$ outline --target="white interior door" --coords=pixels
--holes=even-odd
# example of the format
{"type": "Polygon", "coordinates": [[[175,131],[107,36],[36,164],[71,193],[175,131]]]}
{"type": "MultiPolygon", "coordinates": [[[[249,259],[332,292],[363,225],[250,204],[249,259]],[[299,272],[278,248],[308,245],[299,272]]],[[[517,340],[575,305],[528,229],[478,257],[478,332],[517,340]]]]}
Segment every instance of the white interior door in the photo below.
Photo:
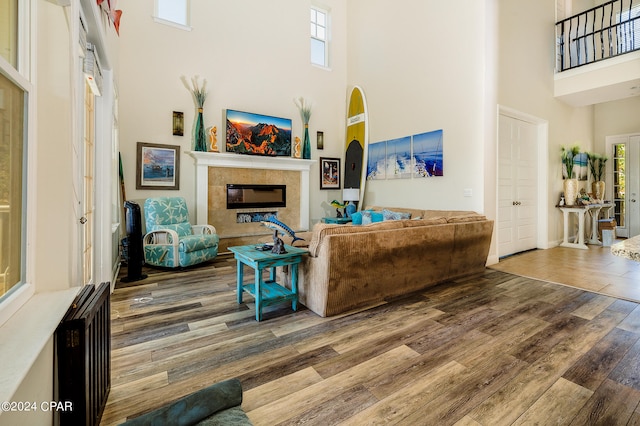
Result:
{"type": "Polygon", "coordinates": [[[498,256],[502,257],[535,248],[537,244],[537,175],[538,171],[537,146],[537,125],[501,114],[499,118],[498,135],[498,219],[497,227],[498,247],[498,256]]]}

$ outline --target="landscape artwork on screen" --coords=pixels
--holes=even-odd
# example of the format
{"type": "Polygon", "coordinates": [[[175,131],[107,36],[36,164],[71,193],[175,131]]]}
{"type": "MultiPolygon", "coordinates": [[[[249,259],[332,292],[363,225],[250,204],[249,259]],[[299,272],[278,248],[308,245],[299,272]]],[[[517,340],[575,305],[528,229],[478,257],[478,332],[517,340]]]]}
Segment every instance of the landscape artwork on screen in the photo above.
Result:
{"type": "Polygon", "coordinates": [[[423,178],[437,176],[443,176],[443,129],[434,131],[413,135],[413,154],[412,158],[414,177],[423,178]]]}
{"type": "Polygon", "coordinates": [[[280,118],[269,116],[232,110],[226,110],[226,151],[234,153],[271,156],[291,156],[291,143],[292,123],[291,119],[280,118]]]}

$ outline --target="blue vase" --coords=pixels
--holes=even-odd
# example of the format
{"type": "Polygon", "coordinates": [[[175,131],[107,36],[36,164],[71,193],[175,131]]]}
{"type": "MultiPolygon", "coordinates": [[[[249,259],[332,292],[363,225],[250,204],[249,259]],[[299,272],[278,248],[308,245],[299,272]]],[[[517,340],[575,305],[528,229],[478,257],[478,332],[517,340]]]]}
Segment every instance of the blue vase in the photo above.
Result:
{"type": "Polygon", "coordinates": [[[303,147],[302,152],[302,158],[305,159],[311,159],[311,150],[309,137],[308,124],[305,124],[304,137],[303,147]]]}
{"type": "Polygon", "coordinates": [[[203,121],[203,108],[198,108],[194,128],[193,140],[194,147],[194,151],[201,151],[205,152],[208,150],[207,147],[206,139],[203,121]]]}

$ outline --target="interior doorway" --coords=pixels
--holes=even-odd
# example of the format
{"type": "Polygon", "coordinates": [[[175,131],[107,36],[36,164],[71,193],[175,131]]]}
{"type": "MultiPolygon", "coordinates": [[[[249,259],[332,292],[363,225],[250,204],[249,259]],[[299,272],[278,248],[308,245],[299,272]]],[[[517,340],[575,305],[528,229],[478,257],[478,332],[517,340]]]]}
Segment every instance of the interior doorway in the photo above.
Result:
{"type": "Polygon", "coordinates": [[[616,231],[617,236],[628,238],[640,235],[640,134],[610,136],[606,138],[606,155],[609,159],[606,164],[606,177],[607,187],[604,198],[612,200],[614,205],[613,214],[617,224],[616,231]]]}
{"type": "Polygon", "coordinates": [[[546,121],[500,106],[498,117],[497,184],[497,249],[499,258],[537,248],[548,248],[547,238],[548,218],[548,198],[546,192],[548,179],[547,152],[547,125],[546,121]]]}

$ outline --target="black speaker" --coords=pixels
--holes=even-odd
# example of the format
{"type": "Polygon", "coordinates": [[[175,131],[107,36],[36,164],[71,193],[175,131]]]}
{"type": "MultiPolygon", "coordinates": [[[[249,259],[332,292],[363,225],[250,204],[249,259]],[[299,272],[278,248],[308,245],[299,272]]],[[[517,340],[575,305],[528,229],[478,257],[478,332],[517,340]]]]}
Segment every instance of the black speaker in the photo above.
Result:
{"type": "Polygon", "coordinates": [[[128,237],[128,275],[120,280],[123,282],[131,282],[144,279],[148,276],[142,274],[143,256],[142,231],[141,214],[139,205],[135,202],[131,201],[124,202],[125,212],[126,230],[128,237]]]}

